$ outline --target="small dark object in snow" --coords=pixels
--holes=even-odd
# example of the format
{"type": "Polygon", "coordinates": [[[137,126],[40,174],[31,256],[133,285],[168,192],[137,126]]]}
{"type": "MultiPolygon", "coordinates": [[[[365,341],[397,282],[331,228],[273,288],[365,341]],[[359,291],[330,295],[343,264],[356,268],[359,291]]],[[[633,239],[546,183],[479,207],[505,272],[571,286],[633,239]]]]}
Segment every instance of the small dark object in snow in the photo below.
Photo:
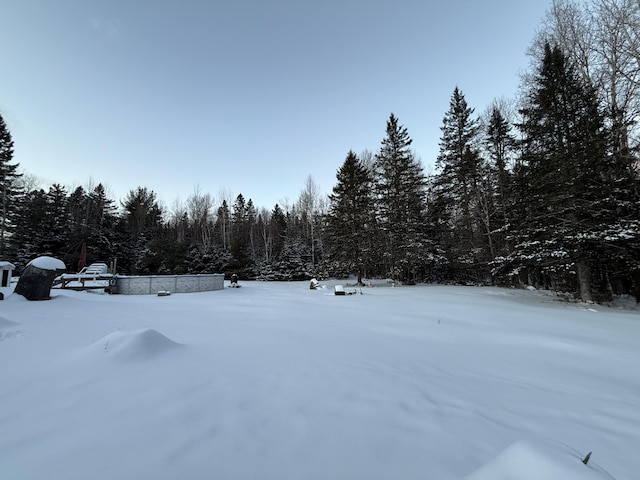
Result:
{"type": "Polygon", "coordinates": [[[592,452],[589,452],[586,456],[582,461],[583,464],[587,465],[590,459],[592,452]]]}
{"type": "Polygon", "coordinates": [[[158,291],[157,295],[161,297],[164,296],[168,296],[170,295],[170,291],[158,291]]]}
{"type": "Polygon", "coordinates": [[[337,295],[354,295],[358,293],[362,294],[362,290],[358,291],[354,289],[354,290],[346,292],[343,285],[335,285],[334,288],[334,294],[337,295]]]}

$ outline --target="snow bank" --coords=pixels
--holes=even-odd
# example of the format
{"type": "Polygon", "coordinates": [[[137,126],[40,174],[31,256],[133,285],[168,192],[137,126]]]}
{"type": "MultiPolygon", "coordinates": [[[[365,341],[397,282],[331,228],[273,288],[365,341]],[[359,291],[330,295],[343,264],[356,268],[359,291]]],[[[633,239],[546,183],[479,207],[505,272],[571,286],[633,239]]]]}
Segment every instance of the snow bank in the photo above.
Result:
{"type": "Polygon", "coordinates": [[[511,445],[491,461],[466,478],[466,480],[600,480],[611,480],[614,478],[590,460],[585,466],[580,455],[565,446],[521,441],[511,445]]]}

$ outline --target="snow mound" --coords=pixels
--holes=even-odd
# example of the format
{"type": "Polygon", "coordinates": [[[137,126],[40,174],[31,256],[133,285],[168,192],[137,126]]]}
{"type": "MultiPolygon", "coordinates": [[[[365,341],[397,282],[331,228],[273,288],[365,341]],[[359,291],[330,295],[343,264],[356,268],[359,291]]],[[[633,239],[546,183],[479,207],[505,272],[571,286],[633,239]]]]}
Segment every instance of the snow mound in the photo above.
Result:
{"type": "Polygon", "coordinates": [[[16,322],[11,321],[0,316],[0,341],[13,337],[21,336],[24,332],[20,328],[20,324],[16,322]]]}
{"type": "Polygon", "coordinates": [[[15,328],[16,328],[20,325],[16,322],[14,322],[6,319],[2,317],[0,317],[0,331],[3,330],[7,330],[15,328]]]}
{"type": "Polygon", "coordinates": [[[116,331],[104,337],[93,345],[92,350],[100,349],[109,357],[120,360],[142,361],[158,357],[178,348],[180,345],[153,329],[144,329],[129,332],[121,331],[116,331]]]}
{"type": "Polygon", "coordinates": [[[559,479],[568,480],[614,480],[612,476],[590,460],[586,466],[582,461],[580,455],[568,448],[560,445],[555,446],[529,443],[530,442],[518,442],[508,447],[494,459],[467,477],[466,480],[555,480],[559,479]]]}

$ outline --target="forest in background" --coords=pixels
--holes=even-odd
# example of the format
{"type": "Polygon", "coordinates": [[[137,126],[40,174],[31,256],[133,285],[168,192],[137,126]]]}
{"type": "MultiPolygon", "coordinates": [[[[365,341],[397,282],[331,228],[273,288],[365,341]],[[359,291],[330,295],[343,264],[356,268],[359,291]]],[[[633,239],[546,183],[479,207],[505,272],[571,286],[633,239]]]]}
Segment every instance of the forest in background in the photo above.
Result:
{"type": "Polygon", "coordinates": [[[391,278],[403,283],[430,282],[541,287],[569,293],[584,301],[605,301],[618,294],[631,294],[640,300],[640,197],[638,163],[640,96],[640,3],[634,0],[594,0],[587,4],[555,0],[531,48],[532,67],[524,76],[517,101],[497,100],[478,116],[456,86],[443,120],[435,173],[428,176],[412,148],[409,131],[393,113],[386,122],[386,133],[376,151],[347,152],[330,195],[322,194],[312,178],[307,178],[296,202],[260,208],[244,195],[214,200],[211,194],[196,190],[186,201],[167,208],[159,204],[152,188],[137,185],[117,204],[100,184],[68,190],[57,183],[46,190],[38,187],[33,175],[23,174],[13,156],[13,141],[8,127],[0,115],[0,258],[13,262],[19,269],[36,256],[47,255],[62,259],[70,271],[76,271],[83,242],[87,249],[87,262],[116,260],[118,274],[236,273],[243,279],[297,280],[354,274],[361,280],[374,277],[391,278]]]}

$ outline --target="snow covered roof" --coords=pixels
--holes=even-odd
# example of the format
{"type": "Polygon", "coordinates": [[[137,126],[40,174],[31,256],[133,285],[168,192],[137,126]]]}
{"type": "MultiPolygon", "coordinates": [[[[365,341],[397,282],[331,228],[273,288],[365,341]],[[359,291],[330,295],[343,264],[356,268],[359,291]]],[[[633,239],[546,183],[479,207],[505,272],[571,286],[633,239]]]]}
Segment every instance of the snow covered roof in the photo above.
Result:
{"type": "Polygon", "coordinates": [[[5,261],[0,261],[0,269],[3,270],[14,270],[16,267],[12,263],[5,261]]]}

